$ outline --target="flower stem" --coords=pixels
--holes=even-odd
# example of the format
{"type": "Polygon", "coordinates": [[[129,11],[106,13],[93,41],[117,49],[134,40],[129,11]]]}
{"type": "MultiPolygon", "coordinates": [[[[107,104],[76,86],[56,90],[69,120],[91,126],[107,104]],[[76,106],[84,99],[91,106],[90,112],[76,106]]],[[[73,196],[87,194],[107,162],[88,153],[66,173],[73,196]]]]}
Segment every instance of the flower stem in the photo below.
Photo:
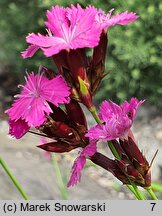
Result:
{"type": "Polygon", "coordinates": [[[139,199],[140,201],[140,198],[134,189],[132,185],[127,185],[128,189],[134,194],[138,201],[139,199]]]}
{"type": "Polygon", "coordinates": [[[158,200],[158,199],[152,189],[152,187],[145,187],[145,188],[152,198],[154,200],[158,200]]]}
{"type": "Polygon", "coordinates": [[[151,186],[154,191],[158,191],[158,192],[162,193],[162,185],[154,182],[152,182],[151,186]]]}
{"type": "Polygon", "coordinates": [[[101,124],[102,123],[98,115],[95,107],[94,106],[89,109],[89,110],[94,118],[98,124],[101,124]]]}
{"type": "Polygon", "coordinates": [[[120,160],[121,158],[116,149],[111,141],[109,141],[107,142],[110,149],[113,154],[117,160],[120,160]]]}
{"type": "Polygon", "coordinates": [[[64,200],[67,200],[68,198],[67,190],[63,181],[61,173],[59,167],[57,159],[57,156],[54,154],[52,154],[52,159],[55,173],[57,181],[58,186],[60,190],[61,195],[64,200]]]}
{"type": "Polygon", "coordinates": [[[131,185],[132,185],[134,190],[139,198],[139,200],[145,200],[145,198],[141,191],[140,191],[135,183],[131,181],[131,185]]]}
{"type": "Polygon", "coordinates": [[[2,159],[1,157],[0,159],[0,163],[4,169],[8,176],[9,176],[13,183],[16,187],[22,196],[25,200],[29,200],[29,198],[26,193],[22,187],[18,182],[11,172],[6,164],[2,159]]]}

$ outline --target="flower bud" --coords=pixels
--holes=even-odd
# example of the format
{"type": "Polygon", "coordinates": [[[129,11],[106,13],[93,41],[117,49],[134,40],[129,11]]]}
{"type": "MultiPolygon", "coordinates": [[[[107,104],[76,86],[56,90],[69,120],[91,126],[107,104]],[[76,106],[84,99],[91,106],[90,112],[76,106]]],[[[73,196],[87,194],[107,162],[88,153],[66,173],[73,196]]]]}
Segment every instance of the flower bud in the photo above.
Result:
{"type": "Polygon", "coordinates": [[[50,138],[55,140],[55,142],[49,143],[39,146],[37,146],[41,148],[48,151],[61,152],[66,152],[78,147],[84,147],[89,143],[89,139],[84,136],[86,132],[87,128],[87,125],[85,117],[83,112],[80,106],[76,101],[72,99],[69,104],[65,105],[66,109],[66,113],[60,108],[50,104],[52,111],[53,111],[48,118],[48,121],[44,122],[44,124],[37,128],[45,134],[50,138]],[[61,144],[62,142],[62,146],[60,146],[61,144]]]}
{"type": "Polygon", "coordinates": [[[130,184],[130,182],[128,180],[127,176],[124,174],[116,163],[115,160],[110,159],[102,154],[98,152],[96,152],[90,159],[92,162],[98,165],[106,170],[110,172],[124,184],[130,184]]]}
{"type": "Polygon", "coordinates": [[[81,139],[78,133],[74,129],[70,127],[66,124],[62,122],[49,121],[49,122],[44,123],[44,125],[40,127],[39,126],[39,130],[47,135],[48,137],[61,140],[66,140],[67,142],[71,142],[71,145],[76,145],[77,143],[80,147],[81,143],[81,139]]]}
{"type": "Polygon", "coordinates": [[[119,143],[115,140],[112,141],[112,142],[120,157],[120,160],[115,159],[117,164],[121,170],[130,180],[134,182],[138,185],[143,187],[150,186],[151,184],[151,179],[150,168],[148,163],[144,156],[142,154],[135,142],[134,142],[132,138],[129,137],[128,140],[123,140],[125,141],[119,140],[121,142],[119,143]]]}
{"type": "Polygon", "coordinates": [[[120,139],[120,144],[127,155],[134,166],[143,177],[145,180],[146,187],[151,185],[151,178],[150,167],[148,162],[139,149],[137,145],[134,140],[130,137],[128,137],[128,140],[121,141],[120,139]]]}
{"type": "Polygon", "coordinates": [[[93,107],[92,98],[92,96],[87,87],[86,83],[79,77],[78,77],[80,88],[79,90],[82,103],[89,109],[92,107],[93,107]]]}
{"type": "Polygon", "coordinates": [[[106,75],[104,71],[105,71],[105,62],[107,47],[108,40],[107,37],[107,33],[104,31],[103,31],[100,37],[100,40],[98,46],[97,45],[94,49],[92,60],[90,62],[88,74],[88,77],[90,81],[91,85],[91,91],[93,95],[95,94],[99,86],[101,81],[105,75],[106,75]]]}
{"type": "Polygon", "coordinates": [[[79,87],[78,77],[79,77],[86,83],[87,87],[90,85],[87,77],[86,70],[86,62],[84,60],[86,56],[83,55],[86,53],[80,52],[82,51],[78,49],[76,50],[70,50],[67,56],[69,68],[72,76],[75,81],[75,83],[78,89],[79,87]]]}
{"type": "Polygon", "coordinates": [[[54,141],[56,142],[52,142],[44,144],[37,146],[37,147],[49,152],[53,152],[60,153],[68,152],[78,147],[79,146],[73,146],[67,143],[60,141],[54,141]]]}
{"type": "Polygon", "coordinates": [[[87,124],[85,116],[83,111],[78,102],[72,99],[71,99],[70,103],[66,104],[65,105],[67,113],[68,117],[69,115],[70,120],[71,120],[77,124],[75,125],[81,125],[85,126],[85,129],[87,129],[87,124]]]}

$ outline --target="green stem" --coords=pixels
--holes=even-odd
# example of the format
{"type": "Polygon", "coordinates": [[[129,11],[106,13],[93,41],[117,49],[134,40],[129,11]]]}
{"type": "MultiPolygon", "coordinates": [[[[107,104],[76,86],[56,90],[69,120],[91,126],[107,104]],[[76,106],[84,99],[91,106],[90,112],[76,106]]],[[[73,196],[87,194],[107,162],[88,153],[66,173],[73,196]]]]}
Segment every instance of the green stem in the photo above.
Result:
{"type": "Polygon", "coordinates": [[[121,158],[116,149],[111,141],[109,141],[107,142],[110,149],[113,154],[117,160],[120,160],[121,158]]]}
{"type": "MultiPolygon", "coordinates": [[[[145,198],[144,198],[142,193],[140,192],[138,188],[135,184],[136,183],[134,183],[130,181],[130,183],[132,186],[133,187],[127,186],[130,190],[135,195],[137,199],[141,200],[145,200],[145,198]]],[[[110,141],[108,141],[108,145],[111,151],[116,159],[119,160],[121,159],[120,156],[114,146],[112,142],[110,141]]],[[[98,124],[101,124],[102,123],[101,120],[100,120],[96,110],[94,106],[90,109],[89,110],[98,124]]]]}
{"type": "Polygon", "coordinates": [[[69,199],[68,198],[67,190],[63,181],[61,173],[59,167],[57,159],[57,156],[54,154],[52,154],[52,159],[55,173],[58,186],[60,190],[62,198],[65,200],[69,199]]]}
{"type": "Polygon", "coordinates": [[[138,201],[139,199],[140,201],[140,198],[134,189],[132,185],[127,185],[128,189],[134,194],[138,201]]]}
{"type": "Polygon", "coordinates": [[[154,182],[152,182],[151,186],[154,191],[158,191],[158,192],[162,193],[162,185],[154,182]]]}
{"type": "Polygon", "coordinates": [[[94,118],[98,124],[101,124],[102,123],[98,115],[95,107],[94,106],[89,109],[89,110],[94,118]]]}
{"type": "Polygon", "coordinates": [[[4,169],[7,174],[10,178],[20,193],[25,200],[29,200],[29,198],[26,193],[23,189],[22,187],[18,182],[9,169],[5,162],[0,158],[0,163],[4,169]]]}
{"type": "Polygon", "coordinates": [[[152,198],[154,200],[158,200],[158,199],[152,189],[152,187],[147,187],[145,188],[152,198]]]}
{"type": "Polygon", "coordinates": [[[131,182],[131,184],[133,187],[136,193],[139,198],[139,200],[145,200],[145,198],[142,193],[138,188],[136,184],[133,182],[131,182]]]}

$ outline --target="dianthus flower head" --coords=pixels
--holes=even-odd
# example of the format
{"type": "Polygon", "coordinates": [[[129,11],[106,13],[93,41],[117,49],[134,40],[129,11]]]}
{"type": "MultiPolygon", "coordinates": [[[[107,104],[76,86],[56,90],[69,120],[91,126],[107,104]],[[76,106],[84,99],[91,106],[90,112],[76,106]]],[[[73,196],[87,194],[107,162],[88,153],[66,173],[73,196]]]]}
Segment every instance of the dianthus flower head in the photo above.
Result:
{"type": "Polygon", "coordinates": [[[111,140],[119,138],[122,139],[128,139],[128,135],[131,127],[134,121],[138,107],[145,101],[143,100],[139,101],[135,98],[132,98],[129,103],[126,101],[120,106],[112,102],[104,101],[100,107],[99,118],[104,122],[103,124],[99,124],[94,127],[90,128],[87,133],[86,136],[93,139],[107,140],[111,140]]]}
{"type": "Polygon", "coordinates": [[[99,41],[101,30],[100,26],[95,24],[95,16],[97,12],[97,9],[93,7],[87,7],[86,9],[82,9],[78,3],[77,7],[71,4],[71,8],[65,8],[57,6],[52,7],[51,11],[47,11],[47,17],[48,21],[44,23],[48,29],[48,35],[45,36],[40,34],[29,34],[26,38],[27,43],[31,44],[26,51],[22,52],[22,56],[25,58],[32,57],[39,48],[43,50],[45,56],[49,57],[60,52],[62,50],[67,50],[72,49],[83,48],[87,47],[91,48],[97,45],[99,41]]]}
{"type": "Polygon", "coordinates": [[[90,141],[90,144],[85,147],[80,154],[75,160],[72,168],[72,172],[71,176],[67,185],[68,187],[76,185],[79,181],[80,183],[81,177],[81,171],[82,171],[84,167],[86,162],[86,158],[93,156],[96,152],[96,142],[94,141],[90,141]]]}
{"type": "Polygon", "coordinates": [[[10,134],[19,137],[21,137],[29,127],[33,126],[35,127],[40,126],[43,122],[47,120],[46,116],[53,112],[48,102],[52,103],[56,106],[61,103],[68,103],[69,101],[70,90],[62,77],[58,76],[50,80],[43,76],[43,73],[35,75],[32,71],[31,73],[27,75],[26,79],[26,83],[24,86],[18,85],[23,88],[22,92],[16,97],[18,97],[14,102],[11,108],[5,111],[9,115],[10,123],[10,134]],[[19,129],[18,132],[16,132],[16,129],[19,129]]]}

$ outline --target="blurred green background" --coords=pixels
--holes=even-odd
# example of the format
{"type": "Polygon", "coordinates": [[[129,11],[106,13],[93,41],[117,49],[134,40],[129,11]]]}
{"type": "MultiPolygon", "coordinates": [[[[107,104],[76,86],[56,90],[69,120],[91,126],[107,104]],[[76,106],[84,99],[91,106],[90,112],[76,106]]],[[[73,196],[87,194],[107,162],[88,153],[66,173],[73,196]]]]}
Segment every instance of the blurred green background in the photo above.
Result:
{"type": "Polygon", "coordinates": [[[30,32],[36,32],[45,33],[44,22],[46,19],[45,14],[47,9],[50,9],[51,5],[63,5],[67,6],[71,3],[76,4],[77,2],[84,6],[91,4],[108,12],[111,8],[115,8],[115,13],[127,10],[136,12],[140,17],[137,21],[127,26],[116,26],[109,29],[109,41],[106,68],[106,72],[110,72],[108,76],[106,76],[97,95],[98,103],[103,99],[111,99],[120,102],[133,96],[137,97],[140,99],[145,98],[149,103],[158,107],[162,107],[162,0],[108,0],[100,1],[80,0],[76,1],[56,0],[30,0],[26,1],[22,0],[0,0],[0,72],[1,70],[0,84],[2,84],[4,73],[11,74],[15,77],[17,83],[22,80],[26,69],[36,71],[40,64],[53,68],[53,64],[50,58],[46,59],[40,51],[31,59],[22,59],[19,52],[25,50],[27,46],[25,42],[25,36],[30,32]]]}

